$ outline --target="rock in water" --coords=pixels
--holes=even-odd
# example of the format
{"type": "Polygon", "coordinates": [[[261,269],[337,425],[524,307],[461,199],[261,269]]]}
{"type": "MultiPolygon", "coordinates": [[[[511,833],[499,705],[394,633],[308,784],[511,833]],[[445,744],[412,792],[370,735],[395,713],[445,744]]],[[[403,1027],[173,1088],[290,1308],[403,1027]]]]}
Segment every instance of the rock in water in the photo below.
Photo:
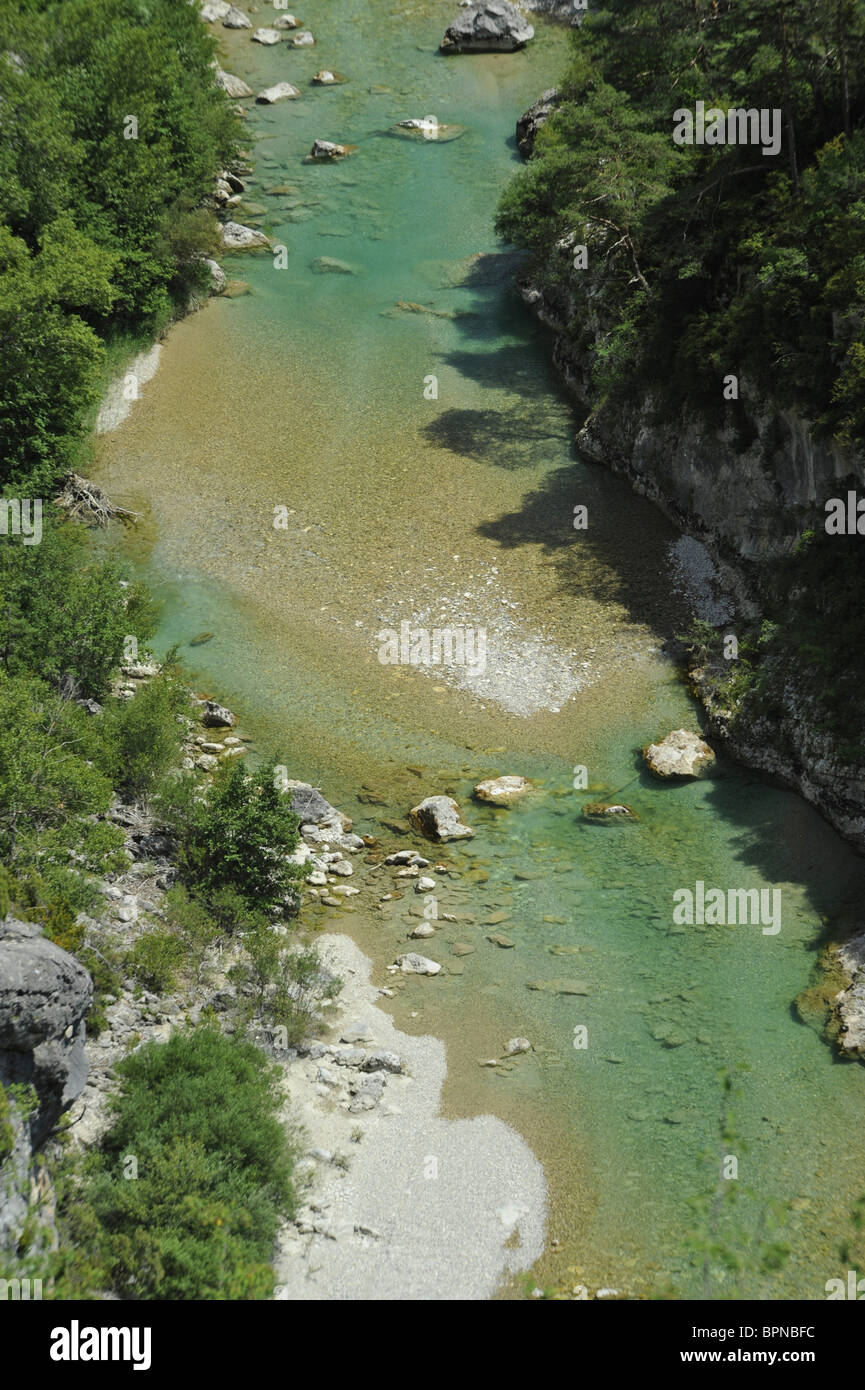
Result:
{"type": "Polygon", "coordinates": [[[660,743],[651,745],[643,750],[644,759],[651,771],[661,778],[680,777],[697,777],[715,761],[715,753],[698,735],[683,729],[672,731],[660,743]]]}
{"type": "Polygon", "coordinates": [[[333,160],[342,158],[349,154],[354,147],[323,140],[316,138],[310,151],[309,158],[316,160],[333,160]]]}
{"type": "Polygon", "coordinates": [[[255,100],[259,104],[273,104],[281,100],[298,98],[300,94],[299,89],[288,82],[281,82],[258,93],[255,100]]]}
{"type": "Polygon", "coordinates": [[[490,3],[471,5],[449,26],[439,47],[445,53],[504,51],[513,51],[524,46],[534,35],[534,29],[514,5],[505,0],[490,0],[490,3]]]}
{"type": "Polygon", "coordinates": [[[222,19],[223,26],[232,29],[241,29],[252,28],[252,22],[245,13],[232,5],[225,14],[222,19]]]}
{"type": "Polygon", "coordinates": [[[200,16],[206,22],[212,23],[222,19],[228,14],[232,7],[228,0],[209,0],[209,3],[203,4],[200,10],[200,16]]]}
{"type": "Polygon", "coordinates": [[[228,249],[245,249],[270,245],[270,239],[263,233],[256,229],[233,222],[226,222],[222,228],[223,244],[228,249]]]}
{"type": "Polygon", "coordinates": [[[319,274],[329,274],[353,275],[357,272],[350,264],[332,257],[322,256],[315,259],[310,265],[313,272],[319,274]]]}
{"type": "Polygon", "coordinates": [[[252,36],[252,41],[268,46],[280,43],[282,40],[282,36],[276,29],[270,28],[260,28],[255,30],[252,36]]]}
{"type": "Polygon", "coordinates": [[[487,779],[478,783],[474,788],[474,794],[479,800],[489,804],[500,806],[510,806],[515,801],[527,793],[530,789],[530,784],[524,777],[513,775],[507,775],[502,777],[487,779]]]}
{"type": "Polygon", "coordinates": [[[865,934],[861,934],[837,949],[838,958],[850,981],[849,986],[838,994],[834,1002],[835,1011],[840,1024],[839,1037],[839,1046],[847,1055],[865,1057],[865,934]]]}
{"type": "Polygon", "coordinates": [[[582,809],[584,817],[597,822],[637,821],[639,818],[630,806],[623,803],[610,804],[601,802],[584,804],[582,809]]]}
{"type": "Polygon", "coordinates": [[[409,811],[409,820],[413,827],[428,838],[441,841],[473,838],[476,831],[460,822],[460,807],[453,798],[445,796],[430,796],[409,811]]]}
{"type": "Polygon", "coordinates": [[[532,156],[537,133],[546,122],[562,99],[557,89],[553,88],[543,93],[523,114],[517,121],[516,130],[516,139],[519,150],[524,159],[528,159],[532,156]]]}
{"type": "Polygon", "coordinates": [[[441,971],[441,965],[423,956],[412,952],[398,956],[395,963],[403,973],[415,973],[425,975],[435,975],[441,971]]]}
{"type": "Polygon", "coordinates": [[[211,700],[206,700],[202,709],[201,722],[206,727],[234,727],[236,720],[235,716],[226,708],[211,700]]]}
{"type": "Polygon", "coordinates": [[[505,1045],[504,1051],[509,1055],[516,1055],[528,1052],[532,1050],[532,1044],[526,1037],[516,1037],[509,1040],[505,1045]]]}
{"type": "Polygon", "coordinates": [[[228,96],[234,99],[253,96],[252,89],[240,78],[217,67],[215,75],[215,79],[218,85],[222,87],[228,96]]]}

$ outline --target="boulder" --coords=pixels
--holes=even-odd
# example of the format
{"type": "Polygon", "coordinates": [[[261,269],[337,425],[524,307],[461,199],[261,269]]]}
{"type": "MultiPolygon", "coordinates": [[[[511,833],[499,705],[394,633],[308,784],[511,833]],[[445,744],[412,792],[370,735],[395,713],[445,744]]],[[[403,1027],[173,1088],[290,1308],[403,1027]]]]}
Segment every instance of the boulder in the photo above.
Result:
{"type": "Polygon", "coordinates": [[[345,817],[323,797],[319,789],[303,782],[288,779],[284,784],[286,790],[291,791],[291,809],[300,819],[303,824],[317,825],[323,822],[344,821],[345,817]]]}
{"type": "Polygon", "coordinates": [[[61,1114],[83,1090],[88,1072],[84,1049],[86,1016],[92,1002],[93,986],[89,974],[75,958],[42,935],[41,927],[9,917],[0,926],[0,1083],[6,1086],[15,1083],[34,1086],[40,1107],[29,1120],[30,1138],[34,1149],[46,1138],[61,1114]]]}
{"type": "Polygon", "coordinates": [[[231,4],[226,0],[208,0],[208,2],[202,5],[200,11],[200,17],[206,22],[212,23],[224,19],[232,8],[231,4]]]}
{"type": "Polygon", "coordinates": [[[281,16],[274,21],[274,27],[277,29],[295,29],[299,27],[299,22],[295,16],[290,14],[286,14],[281,16]]]}
{"type": "Polygon", "coordinates": [[[520,0],[520,8],[526,11],[540,13],[554,20],[568,23],[573,27],[578,27],[587,13],[587,0],[520,0]]]}
{"type": "Polygon", "coordinates": [[[489,3],[471,5],[449,26],[439,47],[445,53],[506,51],[513,51],[522,47],[534,36],[534,29],[516,7],[507,0],[490,0],[489,3]]]}
{"type": "Polygon", "coordinates": [[[293,34],[288,41],[294,47],[299,47],[312,46],[316,43],[313,35],[309,30],[303,30],[296,34],[293,34]]]}
{"type": "Polygon", "coordinates": [[[256,29],[252,35],[252,41],[266,46],[278,44],[282,41],[282,35],[274,28],[265,27],[256,29]]]}
{"type": "Polygon", "coordinates": [[[447,143],[463,136],[468,128],[463,125],[441,123],[433,116],[423,118],[411,118],[398,122],[390,128],[389,133],[398,137],[437,143],[447,143]]]}
{"type": "Polygon", "coordinates": [[[398,956],[395,963],[403,973],[414,973],[424,975],[436,975],[442,970],[441,965],[412,951],[398,956]]]}
{"type": "Polygon", "coordinates": [[[555,87],[544,92],[523,114],[517,121],[516,130],[516,139],[519,150],[524,159],[529,159],[534,151],[534,145],[537,134],[561,101],[561,95],[555,87]]]}
{"type": "Polygon", "coordinates": [[[234,99],[245,97],[250,97],[254,94],[247,83],[240,78],[217,67],[215,75],[215,79],[218,85],[222,87],[228,96],[234,99]]]}
{"type": "Polygon", "coordinates": [[[205,700],[201,715],[201,722],[206,727],[234,727],[236,723],[236,718],[228,709],[211,700],[205,700]]]}
{"type": "Polygon", "coordinates": [[[332,70],[325,69],[318,72],[312,77],[312,83],[319,85],[337,85],[342,84],[347,80],[344,76],[332,70]]]}
{"type": "Polygon", "coordinates": [[[409,811],[409,819],[414,829],[433,840],[444,841],[473,838],[476,832],[460,821],[460,809],[458,804],[453,798],[446,796],[430,796],[409,811]]]}
{"type": "Polygon", "coordinates": [[[650,745],[642,751],[647,765],[654,774],[665,779],[673,777],[697,777],[715,761],[715,755],[711,748],[697,735],[687,730],[681,729],[672,732],[657,744],[650,745]]]}
{"type": "Polygon", "coordinates": [[[308,158],[324,161],[342,158],[350,153],[350,147],[345,145],[323,140],[315,139],[308,158]]]}
{"type": "Polygon", "coordinates": [[[507,1055],[517,1055],[528,1052],[532,1050],[532,1044],[526,1037],[516,1037],[509,1040],[505,1045],[504,1050],[507,1055]]]}
{"type": "Polygon", "coordinates": [[[270,239],[262,232],[235,222],[226,222],[222,228],[223,244],[228,249],[245,249],[270,245],[270,239]]]}
{"type": "Polygon", "coordinates": [[[474,794],[477,799],[485,803],[500,806],[509,806],[526,794],[530,789],[530,784],[525,778],[515,775],[506,775],[501,777],[483,780],[474,787],[474,794]]]}
{"type": "Polygon", "coordinates": [[[413,939],[428,939],[435,935],[435,929],[430,922],[423,921],[411,930],[408,935],[413,939]]]}
{"type": "Polygon", "coordinates": [[[273,104],[284,99],[294,99],[300,96],[300,90],[288,82],[283,81],[258,93],[255,100],[259,104],[273,104]]]}
{"type": "Polygon", "coordinates": [[[232,29],[240,29],[253,28],[252,23],[248,16],[239,9],[231,4],[222,19],[223,26],[232,29]]]}

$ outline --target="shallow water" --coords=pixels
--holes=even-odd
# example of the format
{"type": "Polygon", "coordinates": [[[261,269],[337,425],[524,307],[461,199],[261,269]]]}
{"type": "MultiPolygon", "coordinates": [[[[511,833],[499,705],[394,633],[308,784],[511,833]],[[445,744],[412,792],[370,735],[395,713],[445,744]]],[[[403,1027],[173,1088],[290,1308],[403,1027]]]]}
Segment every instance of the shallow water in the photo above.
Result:
{"type": "MultiPolygon", "coordinates": [[[[551,1247],[536,1277],[633,1292],[823,1298],[825,1281],[843,1271],[839,1252],[853,1202],[865,1191],[863,1069],[839,1062],[790,1007],[809,982],[824,923],[853,919],[865,867],[801,800],[725,763],[714,779],[668,788],[641,772],[640,746],[698,716],[659,645],[688,621],[685,601],[673,591],[669,524],[614,476],[578,460],[571,445],[576,422],[549,365],[549,345],[494,262],[466,273],[465,257],[498,250],[492,224],[499,191],[518,164],[512,137],[515,116],[561,72],[566,35],[537,21],[537,40],[525,53],[440,59],[435,49],[453,5],[423,4],[385,14],[355,0],[340,0],[311,25],[319,43],[313,50],[263,49],[225,31],[223,65],[260,88],[286,78],[304,89],[304,99],[249,112],[256,175],[247,196],[269,210],[261,225],[288,246],[287,269],[276,270],[271,255],[227,256],[226,269],[251,285],[248,296],[214,302],[171,332],[157,374],[122,427],[99,440],[99,482],[148,515],[130,551],[166,604],[160,644],[214,632],[214,640],[184,652],[199,685],[242,709],[246,733],[355,817],[355,828],[395,846],[405,811],[426,793],[454,791],[478,837],[430,854],[454,872],[437,877],[439,910],[475,919],[441,927],[421,949],[447,964],[440,977],[400,982],[392,1007],[400,1028],[440,1034],[448,1044],[447,1108],[455,1115],[493,1111],[514,1123],[546,1164],[552,1190],[551,1247]],[[487,671],[470,690],[459,671],[382,665],[375,634],[407,618],[430,627],[457,623],[488,630],[487,671]],[[725,888],[781,887],[784,925],[775,937],[755,926],[675,928],[672,893],[699,881],[725,888]],[[735,1234],[717,1233],[745,1257],[741,1279],[703,1283],[689,1232],[710,1220],[688,1202],[716,1191],[722,1153],[739,1158],[735,1234]],[[471,803],[472,783],[495,772],[521,772],[537,785],[526,804],[501,812],[471,803]],[[766,1204],[781,1202],[790,1257],[778,1272],[757,1270],[766,1204]],[[384,133],[395,120],[432,115],[468,129],[453,143],[399,139],[384,133]],[[624,798],[641,820],[617,827],[590,826],[579,815],[583,800],[624,798]],[[316,136],[358,145],[350,160],[325,168],[302,163],[316,136]],[[530,1036],[536,1051],[505,1069],[480,1068],[515,1033],[530,1036]],[[721,1143],[722,1071],[741,1068],[727,1126],[740,1136],[721,1143]],[[308,87],[310,75],[325,65],[350,78],[333,90],[308,87]],[[355,274],[315,274],[320,255],[348,262],[355,274]],[[579,995],[526,987],[554,981],[586,988],[579,995]],[[574,505],[589,507],[588,531],[573,530],[574,505]],[[574,790],[574,766],[587,767],[589,790],[574,790]],[[588,1027],[588,1048],[573,1047],[576,1026],[588,1027]],[[276,507],[288,508],[287,530],[273,527],[276,507]],[[430,374],[438,379],[437,400],[423,394],[430,374]],[[505,932],[513,949],[486,939],[505,932]],[[476,949],[455,958],[455,941],[476,949]]],[[[352,910],[309,909],[310,922],[349,930],[382,970],[404,944],[413,894],[379,909],[376,872],[352,910]]]]}

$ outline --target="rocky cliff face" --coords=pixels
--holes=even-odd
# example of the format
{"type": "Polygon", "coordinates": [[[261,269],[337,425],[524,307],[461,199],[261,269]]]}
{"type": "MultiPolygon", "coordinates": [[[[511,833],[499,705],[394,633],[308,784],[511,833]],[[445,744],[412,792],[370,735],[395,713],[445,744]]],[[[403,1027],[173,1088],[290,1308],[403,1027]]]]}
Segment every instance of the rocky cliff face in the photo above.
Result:
{"type": "MultiPolygon", "coordinates": [[[[603,277],[572,269],[576,233],[551,246],[546,265],[520,285],[524,300],[553,332],[553,360],[586,414],[576,440],[582,454],[628,477],[636,491],[653,501],[683,530],[707,546],[735,613],[729,631],[760,618],[778,561],[789,554],[804,530],[821,525],[826,499],[845,494],[847,486],[865,486],[865,460],[815,435],[804,418],[757,399],[747,380],[740,378],[735,424],[720,428],[693,411],[679,417],[659,416],[650,397],[636,393],[631,403],[610,405],[592,399],[587,359],[581,357],[571,327],[580,311],[581,341],[601,339],[608,332],[603,277]],[[589,304],[590,324],[568,288],[570,274],[582,275],[580,305],[589,304]]],[[[707,708],[710,732],[735,758],[775,776],[804,795],[847,838],[865,853],[865,766],[852,765],[839,752],[836,737],[825,730],[797,670],[784,673],[781,716],[737,718],[717,699],[716,671],[694,667],[695,689],[707,708]]],[[[532,139],[553,108],[544,95],[522,118],[517,130],[531,129],[532,139]]]]}
{"type": "Polygon", "coordinates": [[[50,1197],[50,1186],[33,1159],[35,1154],[65,1110],[84,1087],[88,1071],[84,1053],[84,1020],[92,999],[92,982],[86,970],[71,956],[43,936],[39,927],[7,917],[0,927],[0,1084],[4,1089],[4,1115],[0,1116],[0,1249],[16,1246],[35,1199],[50,1197]]]}

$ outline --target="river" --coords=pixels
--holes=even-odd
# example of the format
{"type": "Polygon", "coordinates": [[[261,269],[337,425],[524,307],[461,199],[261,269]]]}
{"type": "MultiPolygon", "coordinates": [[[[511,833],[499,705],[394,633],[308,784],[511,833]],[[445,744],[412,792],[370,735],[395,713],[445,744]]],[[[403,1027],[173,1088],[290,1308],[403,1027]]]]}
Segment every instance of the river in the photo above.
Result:
{"type": "MultiPolygon", "coordinates": [[[[287,246],[284,270],[267,254],[227,255],[224,266],[250,293],[213,302],[172,329],[156,372],[122,426],[98,440],[98,482],[145,517],[126,549],[165,605],[158,647],[179,642],[199,688],[237,707],[259,754],[272,754],[355,818],[355,829],[398,847],[409,807],[427,793],[454,792],[477,838],[432,852],[453,871],[441,881],[440,911],[464,915],[423,947],[446,966],[435,980],[411,978],[388,1003],[400,1029],[443,1037],[448,1051],[447,1114],[498,1114],[518,1129],[546,1167],[551,1195],[548,1252],[534,1272],[538,1283],[611,1287],[633,1296],[823,1298],[826,1279],[846,1274],[840,1251],[854,1202],[865,1192],[865,1089],[860,1065],[840,1062],[791,1006],[811,981],[824,930],[856,919],[865,866],[801,799],[721,760],[714,777],[670,787],[643,771],[640,747],[677,727],[699,728],[698,712],[660,645],[690,621],[670,557],[674,528],[614,475],[579,460],[572,443],[578,421],[550,366],[550,343],[517,297],[492,224],[501,190],[520,164],[513,137],[515,117],[562,72],[566,32],[535,20],[537,38],[521,53],[440,58],[436,48],[456,6],[438,1],[391,8],[338,0],[304,17],[317,37],[314,49],[263,48],[219,27],[224,65],[258,89],[284,79],[302,88],[302,99],[248,110],[254,177],[236,215],[287,246]],[[487,631],[487,667],[471,682],[463,670],[382,664],[377,634],[406,620],[425,628],[458,624],[487,631]],[[723,888],[781,888],[783,929],[674,925],[673,892],[700,881],[723,888]],[[471,802],[473,782],[496,773],[522,773],[536,789],[521,806],[501,811],[471,802]],[[404,139],[387,133],[396,120],[426,116],[467,129],[458,140],[404,139]],[[596,798],[625,799],[641,819],[614,827],[588,824],[580,806],[596,798]],[[354,143],[358,151],[337,165],[303,163],[314,137],[354,143]],[[698,1242],[712,1236],[743,1268],[704,1276],[698,1242]],[[533,1052],[497,1069],[477,1065],[516,1033],[531,1038],[533,1052]],[[309,85],[322,66],[347,76],[343,86],[309,85]],[[323,255],[345,263],[352,274],[314,269],[323,255]],[[737,1158],[738,1178],[720,1178],[723,1156],[737,1158]],[[768,1246],[778,1239],[790,1253],[777,1267],[768,1246]],[[722,1118],[724,1072],[737,1078],[722,1118]],[[574,530],[575,506],[587,507],[588,528],[574,530]]],[[[407,897],[381,905],[371,886],[341,909],[304,907],[305,925],[348,931],[382,972],[405,942],[407,897]]]]}

